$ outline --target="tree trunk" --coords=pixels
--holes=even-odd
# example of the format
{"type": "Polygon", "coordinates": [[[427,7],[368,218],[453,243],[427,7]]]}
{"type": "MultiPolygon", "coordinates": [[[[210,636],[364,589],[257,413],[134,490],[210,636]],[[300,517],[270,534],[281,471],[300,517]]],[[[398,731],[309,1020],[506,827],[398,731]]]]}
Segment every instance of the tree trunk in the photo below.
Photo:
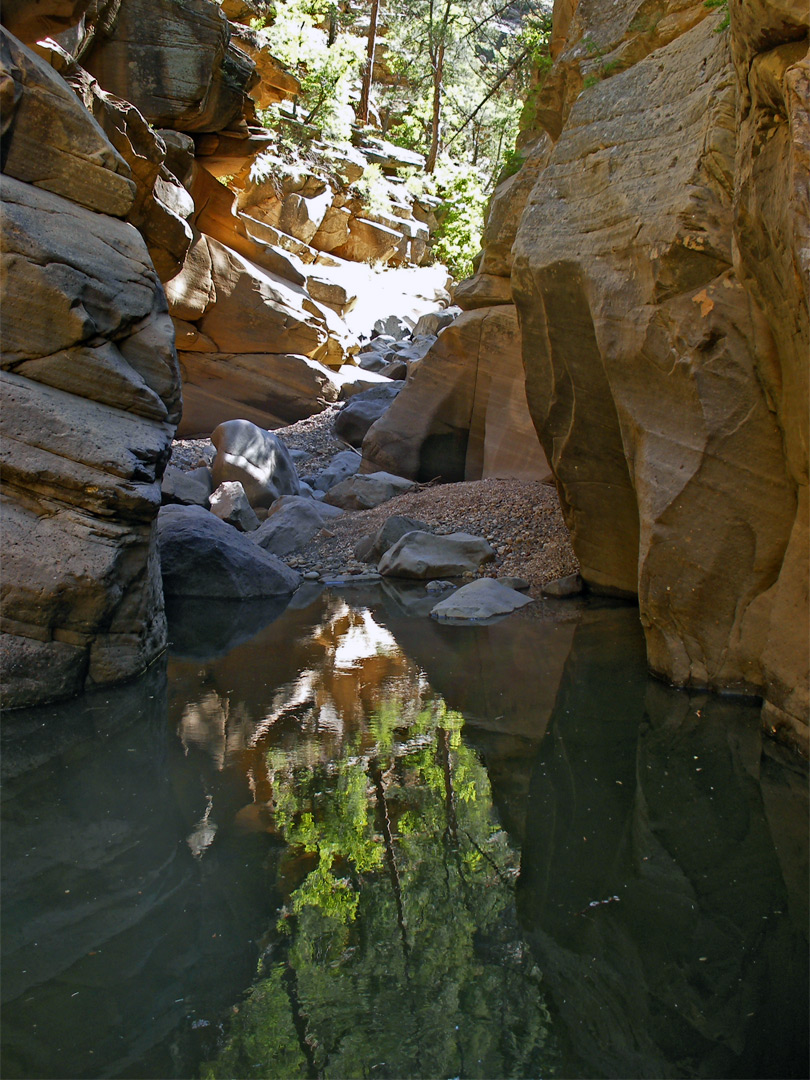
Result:
{"type": "Polygon", "coordinates": [[[431,143],[426,165],[426,174],[432,174],[435,169],[439,149],[441,126],[442,85],[445,48],[444,35],[438,45],[433,74],[433,99],[431,133],[431,143]]]}
{"type": "Polygon", "coordinates": [[[370,95],[373,77],[374,60],[379,9],[380,0],[372,0],[367,49],[367,59],[363,76],[361,96],[357,117],[358,124],[367,124],[370,110],[370,95]]]}

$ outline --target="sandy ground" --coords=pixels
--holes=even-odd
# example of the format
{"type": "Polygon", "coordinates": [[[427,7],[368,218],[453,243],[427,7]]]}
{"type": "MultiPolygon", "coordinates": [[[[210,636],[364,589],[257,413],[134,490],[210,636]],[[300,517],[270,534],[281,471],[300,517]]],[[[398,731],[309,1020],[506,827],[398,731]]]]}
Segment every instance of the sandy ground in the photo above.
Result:
{"type": "MultiPolygon", "coordinates": [[[[485,537],[496,549],[497,559],[481,569],[482,576],[518,576],[529,582],[531,594],[537,596],[543,583],[578,571],[555,489],[541,483],[504,479],[489,479],[475,482],[424,485],[371,510],[348,513],[332,522],[303,550],[286,556],[284,561],[301,572],[316,571],[328,577],[369,572],[374,568],[355,560],[352,551],[359,538],[375,533],[390,516],[400,513],[423,521],[439,534],[461,531],[485,537]]],[[[296,462],[301,477],[317,474],[336,453],[347,447],[332,435],[332,423],[337,407],[332,406],[322,413],[276,431],[289,448],[307,453],[296,462]]],[[[212,460],[213,448],[207,440],[186,440],[175,442],[171,464],[186,470],[212,460]]]]}

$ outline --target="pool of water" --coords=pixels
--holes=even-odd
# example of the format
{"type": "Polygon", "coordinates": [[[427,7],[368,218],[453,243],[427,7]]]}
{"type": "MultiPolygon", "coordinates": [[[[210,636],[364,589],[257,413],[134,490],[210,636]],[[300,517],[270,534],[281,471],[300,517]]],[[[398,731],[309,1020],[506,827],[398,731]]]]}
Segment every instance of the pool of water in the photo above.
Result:
{"type": "Polygon", "coordinates": [[[517,615],[490,626],[453,627],[429,621],[430,599],[419,586],[300,591],[291,605],[180,604],[170,611],[172,654],[135,684],[59,706],[7,715],[3,735],[2,1076],[7,1077],[389,1077],[805,1077],[808,1073],[807,771],[800,761],[760,735],[757,707],[741,700],[674,691],[647,677],[636,610],[607,602],[550,602],[531,619],[517,615]]]}

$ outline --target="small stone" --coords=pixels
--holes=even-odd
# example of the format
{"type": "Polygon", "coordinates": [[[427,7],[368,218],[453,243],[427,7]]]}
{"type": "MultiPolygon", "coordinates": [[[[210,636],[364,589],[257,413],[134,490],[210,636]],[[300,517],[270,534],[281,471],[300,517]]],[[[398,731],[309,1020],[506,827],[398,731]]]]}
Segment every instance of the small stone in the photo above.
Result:
{"type": "Polygon", "coordinates": [[[497,579],[500,583],[518,591],[527,591],[530,587],[530,582],[520,577],[517,577],[505,575],[506,576],[498,576],[497,579]]]}
{"type": "Polygon", "coordinates": [[[314,571],[309,571],[303,574],[304,581],[318,581],[321,576],[319,572],[312,570],[314,571]]]}
{"type": "Polygon", "coordinates": [[[546,583],[542,587],[542,592],[544,596],[559,598],[566,598],[578,595],[583,592],[583,583],[579,574],[572,574],[546,583]]]}
{"type": "Polygon", "coordinates": [[[452,582],[445,580],[432,580],[427,583],[425,587],[427,593],[438,593],[455,587],[452,582]]]}

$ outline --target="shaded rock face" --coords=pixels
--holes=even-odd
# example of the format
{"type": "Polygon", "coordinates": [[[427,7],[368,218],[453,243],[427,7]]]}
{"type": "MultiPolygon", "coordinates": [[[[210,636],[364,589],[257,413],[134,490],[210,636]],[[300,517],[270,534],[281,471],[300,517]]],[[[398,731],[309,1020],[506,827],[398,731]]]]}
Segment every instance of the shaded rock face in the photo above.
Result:
{"type": "Polygon", "coordinates": [[[217,5],[205,0],[127,0],[95,38],[82,64],[110,92],[134,104],[152,124],[189,132],[219,132],[242,117],[246,93],[256,80],[254,63],[232,43],[228,22],[217,5]],[[148,36],[143,32],[144,25],[152,28],[148,36]]]}
{"type": "Polygon", "coordinates": [[[807,742],[807,507],[808,209],[806,179],[810,149],[806,6],[730,5],[731,32],[716,33],[718,19],[701,5],[661,4],[660,19],[641,18],[640,5],[630,0],[610,7],[583,0],[557,7],[556,64],[538,99],[535,121],[556,142],[522,215],[513,254],[512,287],[521,323],[529,407],[552,467],[585,582],[603,590],[638,595],[651,668],[677,684],[763,693],[767,720],[807,742]]]}
{"type": "Polygon", "coordinates": [[[474,480],[490,477],[515,477],[547,481],[551,474],[528,412],[520,347],[520,335],[515,309],[512,305],[465,311],[452,325],[443,330],[430,352],[411,367],[409,381],[382,418],[371,427],[363,442],[364,469],[390,471],[422,482],[441,477],[444,481],[474,480]]]}
{"type": "Polygon", "coordinates": [[[142,236],[124,221],[138,198],[130,167],[62,79],[4,30],[2,53],[3,128],[2,224],[3,304],[2,351],[3,410],[3,695],[6,708],[66,696],[87,687],[112,683],[140,672],[165,647],[166,635],[153,523],[160,503],[160,480],[180,410],[179,373],[165,297],[142,236]],[[41,138],[46,120],[53,138],[41,138]]]}

